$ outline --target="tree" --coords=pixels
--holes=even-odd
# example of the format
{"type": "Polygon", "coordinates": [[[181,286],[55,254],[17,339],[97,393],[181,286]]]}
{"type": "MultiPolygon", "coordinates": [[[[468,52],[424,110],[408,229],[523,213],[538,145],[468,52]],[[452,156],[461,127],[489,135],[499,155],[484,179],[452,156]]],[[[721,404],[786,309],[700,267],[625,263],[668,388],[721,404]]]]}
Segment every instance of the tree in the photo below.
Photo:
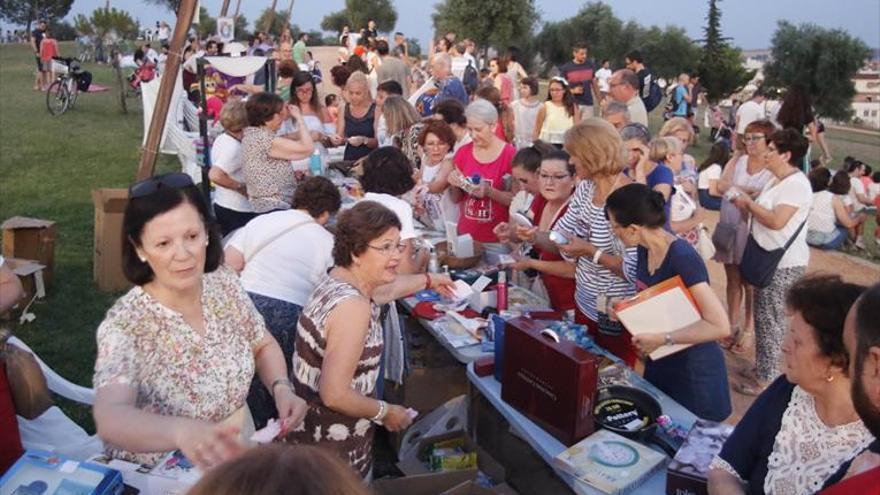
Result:
{"type": "Polygon", "coordinates": [[[94,29],[89,18],[82,14],[77,14],[74,18],[74,28],[77,32],[85,34],[90,35],[94,34],[94,29]]]}
{"type": "Polygon", "coordinates": [[[278,12],[267,8],[260,15],[255,24],[255,30],[264,31],[279,36],[285,29],[291,26],[285,26],[284,15],[278,12]]]}
{"type": "Polygon", "coordinates": [[[50,21],[62,19],[67,15],[73,3],[73,0],[3,0],[0,4],[0,18],[5,20],[12,24],[26,26],[26,30],[30,32],[31,24],[38,19],[46,19],[50,21]]]}
{"type": "Polygon", "coordinates": [[[249,37],[251,33],[248,29],[248,22],[246,18],[242,13],[237,17],[235,17],[234,22],[235,35],[236,39],[240,40],[244,40],[249,37]]]}
{"type": "Polygon", "coordinates": [[[700,55],[699,48],[680,27],[668,26],[664,29],[654,26],[646,28],[633,21],[625,23],[616,17],[610,6],[601,2],[590,2],[572,17],[561,21],[545,23],[541,31],[535,39],[535,47],[546,65],[543,72],[547,73],[551,68],[562,64],[571,59],[573,46],[579,42],[586,42],[589,47],[589,58],[610,60],[613,66],[623,66],[625,54],[633,49],[639,49],[654,74],[666,78],[675,77],[680,73],[693,71],[700,55]]]}
{"type": "Polygon", "coordinates": [[[207,38],[215,35],[217,30],[217,23],[216,18],[212,17],[204,6],[200,6],[199,13],[199,23],[197,29],[200,38],[207,38]]]}
{"type": "Polygon", "coordinates": [[[53,38],[59,41],[71,41],[76,39],[77,35],[75,28],[69,22],[54,20],[49,23],[49,31],[53,38]]]}
{"type": "Polygon", "coordinates": [[[765,86],[779,89],[798,84],[804,87],[812,99],[816,110],[821,115],[838,120],[848,120],[852,114],[851,103],[855,90],[852,78],[863,65],[870,54],[870,50],[864,42],[839,29],[829,30],[810,24],[794,25],[781,20],[772,40],[771,55],[772,60],[765,68],[765,86]]]}
{"type": "Polygon", "coordinates": [[[375,20],[378,31],[388,32],[394,29],[397,19],[396,10],[389,0],[346,0],[346,6],[343,10],[331,13],[324,17],[321,24],[323,30],[339,32],[344,25],[349,25],[353,31],[366,27],[370,19],[375,20]]]}
{"type": "Polygon", "coordinates": [[[739,91],[754,77],[755,71],[748,70],[743,67],[741,53],[738,48],[731,47],[728,43],[728,38],[723,37],[721,31],[721,12],[717,4],[719,0],[709,0],[709,10],[707,16],[707,24],[703,31],[705,36],[703,50],[699,65],[699,72],[701,84],[705,87],[707,98],[711,101],[717,101],[739,91]]]}
{"type": "Polygon", "coordinates": [[[161,6],[166,8],[172,12],[177,13],[181,2],[181,0],[145,0],[146,2],[161,6]]]}
{"type": "Polygon", "coordinates": [[[443,0],[435,5],[435,11],[432,17],[434,28],[437,33],[455,32],[459,39],[470,38],[482,47],[493,46],[503,49],[514,43],[523,48],[531,43],[534,28],[540,17],[533,0],[484,0],[480,2],[469,0],[443,0]]]}
{"type": "Polygon", "coordinates": [[[103,38],[108,32],[114,32],[123,39],[135,39],[139,32],[139,25],[127,12],[112,7],[110,8],[97,8],[91,15],[90,22],[96,35],[103,38]]]}

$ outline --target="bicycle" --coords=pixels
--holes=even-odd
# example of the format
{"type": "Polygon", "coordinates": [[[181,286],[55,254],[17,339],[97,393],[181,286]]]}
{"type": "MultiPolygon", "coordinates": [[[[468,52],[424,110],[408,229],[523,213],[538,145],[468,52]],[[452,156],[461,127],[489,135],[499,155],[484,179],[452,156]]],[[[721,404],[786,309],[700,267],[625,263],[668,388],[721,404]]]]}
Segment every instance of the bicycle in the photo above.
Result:
{"type": "Polygon", "coordinates": [[[49,87],[47,91],[47,108],[50,114],[54,116],[61,115],[74,106],[79,92],[78,85],[78,77],[76,77],[81,70],[79,62],[72,58],[67,58],[55,57],[52,59],[65,66],[64,70],[60,71],[56,79],[49,87]]]}

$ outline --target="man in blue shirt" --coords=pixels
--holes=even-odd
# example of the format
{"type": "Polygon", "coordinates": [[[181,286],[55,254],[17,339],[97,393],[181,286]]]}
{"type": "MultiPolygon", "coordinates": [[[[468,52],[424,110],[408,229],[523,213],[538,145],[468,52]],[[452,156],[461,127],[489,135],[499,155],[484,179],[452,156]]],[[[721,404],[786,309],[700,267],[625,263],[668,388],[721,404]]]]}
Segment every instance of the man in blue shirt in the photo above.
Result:
{"type": "Polygon", "coordinates": [[[690,79],[687,73],[682,73],[679,77],[679,84],[674,89],[674,96],[673,100],[674,104],[673,116],[687,118],[688,116],[688,110],[692,100],[691,93],[690,79]]]}
{"type": "Polygon", "coordinates": [[[432,73],[439,91],[431,104],[431,108],[438,103],[447,99],[458,99],[463,105],[467,106],[469,102],[467,93],[462,81],[451,73],[451,58],[448,53],[438,53],[433,56],[431,65],[432,73]]]}

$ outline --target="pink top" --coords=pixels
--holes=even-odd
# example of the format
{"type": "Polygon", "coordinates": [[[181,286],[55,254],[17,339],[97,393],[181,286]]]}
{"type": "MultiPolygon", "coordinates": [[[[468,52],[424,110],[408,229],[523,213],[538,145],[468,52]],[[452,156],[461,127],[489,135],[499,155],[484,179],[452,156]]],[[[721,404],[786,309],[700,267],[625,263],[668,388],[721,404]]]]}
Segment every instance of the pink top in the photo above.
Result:
{"type": "Polygon", "coordinates": [[[56,39],[47,38],[42,40],[40,44],[40,57],[42,61],[46,62],[52,60],[52,58],[58,56],[58,47],[56,39]]]}
{"type": "MultiPolygon", "coordinates": [[[[499,241],[492,230],[498,223],[508,221],[508,207],[488,198],[476,198],[464,192],[464,197],[460,204],[460,216],[458,226],[459,234],[470,234],[474,240],[481,242],[495,243],[499,241]]],[[[487,163],[478,162],[474,155],[474,144],[471,142],[461,147],[455,155],[453,160],[456,167],[466,178],[471,178],[477,173],[483,181],[488,181],[494,189],[503,190],[503,177],[511,173],[511,162],[517,150],[511,145],[506,143],[500,154],[493,162],[487,163]]]]}

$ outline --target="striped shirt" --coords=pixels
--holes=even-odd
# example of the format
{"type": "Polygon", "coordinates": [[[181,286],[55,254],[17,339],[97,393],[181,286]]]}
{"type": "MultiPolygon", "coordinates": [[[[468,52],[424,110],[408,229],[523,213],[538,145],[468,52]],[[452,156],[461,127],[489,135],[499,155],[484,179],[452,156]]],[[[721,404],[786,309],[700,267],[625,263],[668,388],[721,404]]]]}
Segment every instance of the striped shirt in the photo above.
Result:
{"type": "MultiPolygon", "coordinates": [[[[554,226],[553,230],[567,236],[574,236],[591,243],[606,253],[634,260],[636,256],[636,248],[625,248],[612,232],[604,211],[604,205],[598,206],[592,202],[596,184],[590,180],[584,180],[577,187],[566,213],[554,226]]],[[[575,299],[578,309],[594,322],[598,320],[596,304],[598,295],[602,294],[610,298],[615,297],[620,298],[632,296],[635,292],[635,263],[624,263],[629,281],[622,279],[609,270],[598,264],[593,263],[590,257],[578,257],[577,262],[575,299]]]]}

